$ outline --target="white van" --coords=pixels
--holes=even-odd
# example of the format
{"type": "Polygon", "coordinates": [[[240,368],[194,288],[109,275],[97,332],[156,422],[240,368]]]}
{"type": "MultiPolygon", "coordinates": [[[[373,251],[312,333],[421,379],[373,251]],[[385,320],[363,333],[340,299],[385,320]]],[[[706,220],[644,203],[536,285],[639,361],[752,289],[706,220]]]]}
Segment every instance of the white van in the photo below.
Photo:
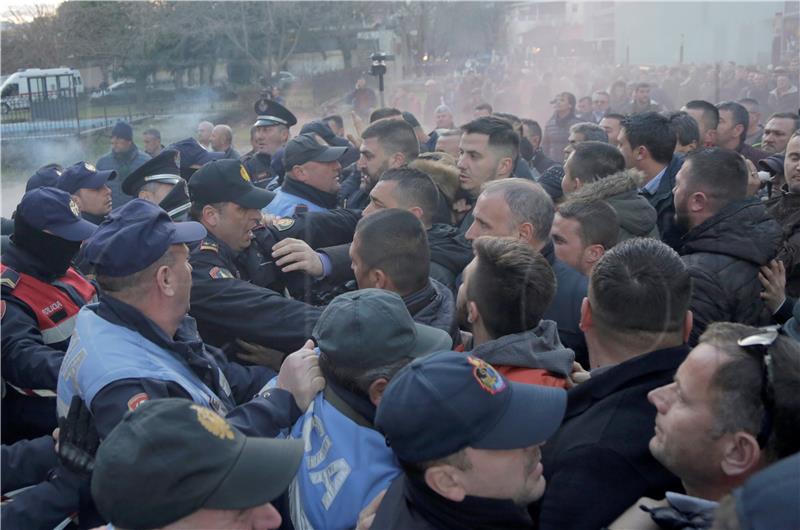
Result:
{"type": "Polygon", "coordinates": [[[76,69],[62,67],[42,69],[36,68],[21,70],[8,76],[0,87],[0,99],[2,103],[2,113],[5,114],[13,109],[22,109],[29,108],[31,95],[36,98],[46,97],[55,98],[66,95],[71,95],[71,89],[68,76],[71,76],[77,94],[82,94],[84,89],[80,72],[76,69]]]}

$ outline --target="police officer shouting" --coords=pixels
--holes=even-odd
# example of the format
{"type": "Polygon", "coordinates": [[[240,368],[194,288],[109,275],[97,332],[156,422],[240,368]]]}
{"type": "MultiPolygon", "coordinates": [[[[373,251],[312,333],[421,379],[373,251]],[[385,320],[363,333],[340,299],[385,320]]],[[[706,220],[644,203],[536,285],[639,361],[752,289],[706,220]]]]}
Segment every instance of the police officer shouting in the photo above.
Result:
{"type": "MultiPolygon", "coordinates": [[[[218,347],[231,346],[236,338],[287,353],[301,347],[322,311],[304,303],[286,298],[252,279],[259,273],[252,266],[244,267],[239,259],[250,248],[254,230],[261,220],[261,210],[269,201],[272,194],[253,185],[246,169],[240,162],[233,160],[219,160],[205,165],[195,174],[189,184],[192,203],[191,215],[207,229],[208,234],[193,251],[190,260],[193,268],[192,303],[191,313],[198,321],[199,330],[205,341],[218,347]]],[[[258,266],[273,266],[272,257],[267,254],[258,266]]]]}
{"type": "Polygon", "coordinates": [[[41,187],[25,193],[16,211],[15,225],[11,243],[4,250],[2,257],[2,301],[0,307],[2,318],[2,372],[4,380],[11,388],[3,399],[3,443],[16,439],[50,434],[55,427],[54,396],[59,368],[75,324],[76,315],[82,306],[96,298],[95,287],[69,265],[83,241],[93,233],[97,226],[81,218],[79,208],[67,192],[51,187],[41,187]]]}

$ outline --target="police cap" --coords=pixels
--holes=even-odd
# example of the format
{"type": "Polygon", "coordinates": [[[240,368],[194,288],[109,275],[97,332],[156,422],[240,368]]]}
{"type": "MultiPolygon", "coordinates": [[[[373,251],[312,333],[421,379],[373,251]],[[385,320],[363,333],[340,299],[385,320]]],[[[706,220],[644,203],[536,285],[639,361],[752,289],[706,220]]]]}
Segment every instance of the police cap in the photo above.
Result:
{"type": "Polygon", "coordinates": [[[78,206],[71,198],[70,194],[62,190],[51,187],[40,187],[26,192],[16,210],[16,215],[33,228],[41,231],[45,231],[68,241],[82,241],[90,237],[98,227],[90,222],[81,218],[81,214],[78,206]]]}
{"type": "Polygon", "coordinates": [[[346,147],[332,147],[318,143],[311,134],[302,134],[297,136],[288,142],[285,148],[284,155],[285,167],[289,170],[295,166],[304,164],[311,161],[320,162],[332,162],[340,159],[344,154],[347,149],[346,147]]]}
{"type": "Polygon", "coordinates": [[[41,187],[57,187],[57,183],[63,170],[61,165],[53,163],[40,168],[31,176],[26,184],[26,192],[41,187]]]}
{"type": "Polygon", "coordinates": [[[106,182],[115,178],[117,174],[115,170],[98,171],[95,166],[89,163],[81,161],[63,170],[57,182],[57,187],[71,194],[75,193],[82,188],[95,189],[102,187],[106,182]]]}
{"type": "Polygon", "coordinates": [[[255,105],[255,110],[257,115],[257,119],[253,126],[260,127],[267,127],[277,125],[282,125],[289,127],[296,125],[297,119],[293,113],[280,104],[268,98],[260,98],[255,105]]]}
{"type": "Polygon", "coordinates": [[[259,188],[253,185],[248,171],[239,160],[224,159],[207,163],[195,173],[189,183],[190,198],[195,205],[204,205],[222,202],[232,202],[245,208],[254,209],[261,209],[271,202],[275,194],[267,190],[259,188]]]}
{"type": "Polygon", "coordinates": [[[126,177],[122,184],[122,191],[127,194],[136,197],[143,186],[151,182],[156,182],[174,185],[181,179],[179,166],[180,162],[180,152],[174,149],[166,149],[140,166],[126,177]]]}

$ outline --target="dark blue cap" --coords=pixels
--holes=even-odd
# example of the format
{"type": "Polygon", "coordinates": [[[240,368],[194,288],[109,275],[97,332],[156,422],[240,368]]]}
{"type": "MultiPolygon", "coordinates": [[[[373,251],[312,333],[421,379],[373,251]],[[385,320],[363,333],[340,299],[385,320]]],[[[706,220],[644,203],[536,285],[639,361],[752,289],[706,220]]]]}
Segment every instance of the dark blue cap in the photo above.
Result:
{"type": "Polygon", "coordinates": [[[81,218],[79,207],[71,198],[70,193],[51,187],[40,187],[26,192],[16,210],[16,215],[22,218],[28,224],[35,229],[48,232],[68,241],[82,241],[90,237],[98,227],[94,224],[81,218]]]}
{"type": "Polygon", "coordinates": [[[26,184],[26,192],[41,187],[57,187],[57,182],[61,175],[63,168],[58,164],[49,164],[40,168],[31,176],[26,184]]]}
{"type": "Polygon", "coordinates": [[[325,141],[330,144],[335,137],[335,135],[329,125],[323,121],[315,120],[316,121],[309,122],[303,125],[300,131],[300,134],[315,133],[319,135],[325,141]]]}
{"type": "Polygon", "coordinates": [[[386,437],[387,442],[400,460],[417,463],[449,456],[467,447],[492,450],[508,450],[528,447],[542,443],[558,429],[564,416],[566,405],[566,391],[559,388],[510,382],[488,363],[471,355],[457,352],[439,352],[417,359],[405,367],[393,377],[381,399],[374,423],[386,437]]]}
{"type": "Polygon", "coordinates": [[[167,149],[176,150],[180,153],[179,163],[180,169],[188,168],[195,165],[201,166],[211,161],[224,158],[224,153],[220,152],[209,152],[198,143],[196,139],[190,137],[171,144],[167,149]]]}
{"type": "Polygon", "coordinates": [[[71,194],[75,193],[81,188],[96,189],[106,184],[107,180],[113,180],[116,176],[116,171],[112,170],[98,171],[95,166],[89,163],[81,161],[63,170],[58,180],[57,187],[71,194]]]}
{"type": "Polygon", "coordinates": [[[122,191],[131,196],[137,196],[141,188],[146,184],[153,182],[158,182],[172,185],[176,184],[181,180],[179,167],[180,161],[180,153],[174,149],[164,149],[160,153],[143,164],[136,169],[127,176],[122,183],[122,191]]]}
{"type": "Polygon", "coordinates": [[[117,277],[127,276],[143,270],[163,256],[171,245],[201,240],[208,234],[201,223],[193,222],[174,223],[163,209],[156,205],[142,199],[135,199],[110,213],[94,234],[84,245],[85,256],[90,264],[94,266],[98,275],[117,277]]]}
{"type": "Polygon", "coordinates": [[[751,477],[743,486],[734,490],[732,494],[735,500],[739,528],[757,530],[800,529],[800,504],[797,499],[800,494],[800,453],[796,453],[775,463],[751,477]]]}
{"type": "Polygon", "coordinates": [[[113,127],[111,133],[112,138],[115,137],[127,140],[132,141],[133,137],[133,130],[130,124],[122,121],[118,121],[113,127]]]}
{"type": "Polygon", "coordinates": [[[339,160],[344,154],[347,148],[343,147],[332,147],[318,143],[312,135],[307,133],[298,135],[287,143],[284,152],[284,157],[285,167],[290,170],[295,166],[304,164],[311,161],[320,162],[331,162],[339,160]]]}

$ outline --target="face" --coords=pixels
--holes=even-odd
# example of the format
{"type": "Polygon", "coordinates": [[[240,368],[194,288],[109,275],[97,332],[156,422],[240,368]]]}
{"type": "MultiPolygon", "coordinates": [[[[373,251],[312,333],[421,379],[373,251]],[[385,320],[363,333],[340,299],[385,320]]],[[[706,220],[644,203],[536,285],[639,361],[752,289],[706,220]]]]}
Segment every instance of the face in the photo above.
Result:
{"type": "Polygon", "coordinates": [[[435,115],[436,129],[443,128],[453,128],[454,125],[452,115],[448,112],[443,112],[437,113],[435,115]]]}
{"type": "Polygon", "coordinates": [[[379,181],[374,187],[370,193],[370,201],[366,208],[362,211],[362,216],[366,217],[381,210],[389,208],[403,208],[395,198],[394,193],[398,183],[394,181],[379,181]]]}
{"type": "Polygon", "coordinates": [[[621,124],[619,120],[612,118],[604,118],[600,121],[599,125],[604,129],[607,134],[609,139],[609,143],[618,147],[619,143],[618,137],[621,129],[621,124]]]}
{"type": "Polygon", "coordinates": [[[437,140],[436,147],[436,151],[444,152],[454,157],[454,159],[458,159],[459,155],[459,146],[461,137],[457,135],[440,137],[437,140]]]}
{"type": "Polygon", "coordinates": [[[626,129],[622,128],[619,133],[618,139],[619,143],[619,148],[625,160],[626,168],[632,168],[636,167],[636,156],[630,143],[626,135],[625,130],[626,129]]]}
{"type": "Polygon", "coordinates": [[[742,104],[748,112],[749,119],[748,126],[748,130],[753,129],[759,124],[761,117],[760,113],[756,111],[752,104],[742,104]]]}
{"type": "Polygon", "coordinates": [[[462,283],[459,287],[457,294],[456,305],[456,315],[459,326],[460,329],[471,330],[472,324],[469,320],[468,315],[468,301],[467,299],[468,285],[476,267],[478,258],[476,257],[466,266],[462,272],[462,283]]]}
{"type": "Polygon", "coordinates": [[[700,134],[701,143],[708,144],[711,139],[709,134],[709,130],[704,126],[703,121],[703,111],[699,109],[691,109],[684,107],[680,109],[688,113],[695,121],[698,125],[699,130],[700,134]]]}
{"type": "Polygon", "coordinates": [[[154,156],[159,152],[161,144],[159,139],[152,135],[144,134],[142,137],[143,145],[145,152],[152,156],[154,156]]]}
{"type": "Polygon", "coordinates": [[[578,103],[577,108],[578,112],[582,114],[588,114],[592,109],[592,104],[591,100],[587,99],[581,99],[578,103]]]}
{"type": "Polygon", "coordinates": [[[190,294],[192,283],[191,273],[192,267],[188,260],[189,252],[187,245],[183,244],[172,245],[170,249],[174,257],[174,265],[169,268],[176,279],[176,283],[175,287],[176,291],[175,297],[176,305],[179,301],[184,313],[188,313],[190,306],[190,294]]]}
{"type": "Polygon", "coordinates": [[[478,195],[483,184],[496,178],[500,160],[489,146],[489,135],[473,133],[463,135],[460,140],[459,149],[459,157],[457,163],[459,174],[460,187],[474,197],[478,195]]]}
{"type": "Polygon", "coordinates": [[[555,99],[554,105],[556,112],[566,112],[570,110],[571,106],[568,98],[564,95],[558,95],[555,99]]]}
{"type": "Polygon", "coordinates": [[[648,104],[650,101],[650,87],[640,87],[635,90],[635,98],[637,103],[644,104],[648,104]]]}
{"type": "Polygon", "coordinates": [[[299,171],[303,177],[303,182],[321,191],[328,193],[337,193],[340,187],[339,178],[342,169],[339,160],[330,162],[319,162],[311,161],[306,163],[301,166],[299,171]]]}
{"type": "Polygon", "coordinates": [[[220,239],[226,244],[235,252],[242,251],[250,245],[252,234],[251,230],[259,223],[262,217],[260,209],[248,209],[231,202],[223,203],[222,209],[216,211],[216,226],[212,227],[213,233],[216,237],[220,239]]]}
{"type": "Polygon", "coordinates": [[[99,216],[105,216],[111,211],[112,205],[112,194],[111,190],[106,184],[98,188],[94,189],[86,188],[82,188],[77,191],[75,195],[78,199],[76,202],[82,212],[99,216]]]}
{"type": "Polygon", "coordinates": [[[735,143],[737,146],[739,142],[739,135],[733,117],[733,113],[729,110],[719,110],[719,121],[717,129],[717,140],[719,145],[724,147],[726,145],[735,143]]]}
{"type": "Polygon", "coordinates": [[[156,183],[155,190],[154,192],[144,190],[140,190],[138,197],[158,205],[169,193],[173,189],[174,185],[162,183],[156,183]]]}
{"type": "Polygon", "coordinates": [[[772,154],[783,152],[786,148],[789,138],[793,132],[794,120],[786,118],[773,118],[767,122],[764,130],[761,149],[772,154]]]}
{"type": "Polygon", "coordinates": [[[215,127],[212,131],[210,138],[210,143],[213,151],[224,151],[229,146],[227,142],[227,138],[221,129],[215,127]]]}
{"type": "Polygon", "coordinates": [[[210,140],[212,132],[213,126],[207,122],[203,122],[198,125],[196,133],[198,142],[204,146],[208,144],[210,140]]]}
{"type": "Polygon", "coordinates": [[[712,476],[719,472],[713,470],[715,464],[719,464],[718,441],[712,438],[715,415],[712,409],[711,380],[722,361],[722,356],[716,348],[702,343],[693,349],[677,370],[673,383],[658,388],[648,393],[648,399],[656,408],[655,432],[649,443],[650,450],[654,457],[668,469],[682,479],[712,476]]]}
{"type": "Polygon", "coordinates": [[[501,193],[495,193],[493,194],[481,194],[478,199],[473,210],[474,221],[465,234],[466,239],[471,241],[481,236],[494,236],[505,237],[514,235],[514,229],[511,212],[501,193]]]}
{"type": "Polygon", "coordinates": [[[800,136],[796,136],[788,142],[784,162],[784,175],[791,193],[800,194],[800,136]]]}
{"type": "Polygon", "coordinates": [[[567,146],[563,150],[565,161],[571,155],[574,150],[574,146],[577,144],[585,141],[585,136],[581,133],[570,132],[568,138],[568,142],[567,146]]]}
{"type": "Polygon", "coordinates": [[[376,287],[369,280],[369,274],[370,270],[364,263],[359,254],[360,240],[358,233],[356,233],[349,250],[349,255],[351,259],[351,266],[359,289],[362,289],[376,287]]]}
{"type": "Polygon", "coordinates": [[[790,87],[790,82],[788,77],[784,75],[781,75],[776,78],[776,85],[777,89],[781,91],[787,91],[790,87]]]}
{"type": "Polygon", "coordinates": [[[541,445],[536,445],[526,448],[507,450],[486,450],[466,448],[466,454],[472,468],[464,472],[468,495],[498,499],[511,499],[517,506],[524,507],[543,496],[546,487],[541,460],[541,445]]]}
{"type": "Polygon", "coordinates": [[[366,82],[365,79],[361,78],[359,78],[356,83],[356,88],[361,89],[362,89],[366,86],[366,82]]]}
{"type": "Polygon", "coordinates": [[[164,530],[188,528],[201,528],[211,530],[272,530],[280,527],[282,520],[277,510],[269,502],[259,506],[244,510],[223,510],[201,509],[193,514],[165,527],[164,530]]]}
{"type": "Polygon", "coordinates": [[[586,248],[581,239],[579,222],[574,219],[566,219],[556,212],[551,230],[551,235],[554,245],[555,254],[557,258],[573,268],[583,273],[585,268],[584,252],[586,248]]]}
{"type": "Polygon", "coordinates": [[[128,151],[131,148],[133,141],[117,137],[112,137],[111,142],[111,148],[112,152],[117,153],[123,153],[128,151]]]}
{"type": "Polygon", "coordinates": [[[265,127],[258,127],[256,133],[256,140],[259,152],[262,153],[273,155],[282,147],[283,147],[288,139],[288,130],[285,126],[279,125],[273,125],[265,127]]]}
{"type": "Polygon", "coordinates": [[[592,106],[594,111],[601,112],[606,112],[609,107],[609,96],[602,94],[597,94],[592,97],[592,106]]]}
{"type": "Polygon", "coordinates": [[[362,188],[368,191],[374,187],[380,177],[389,167],[389,156],[380,144],[376,137],[364,139],[360,148],[360,157],[357,163],[358,168],[362,174],[362,188]]]}

